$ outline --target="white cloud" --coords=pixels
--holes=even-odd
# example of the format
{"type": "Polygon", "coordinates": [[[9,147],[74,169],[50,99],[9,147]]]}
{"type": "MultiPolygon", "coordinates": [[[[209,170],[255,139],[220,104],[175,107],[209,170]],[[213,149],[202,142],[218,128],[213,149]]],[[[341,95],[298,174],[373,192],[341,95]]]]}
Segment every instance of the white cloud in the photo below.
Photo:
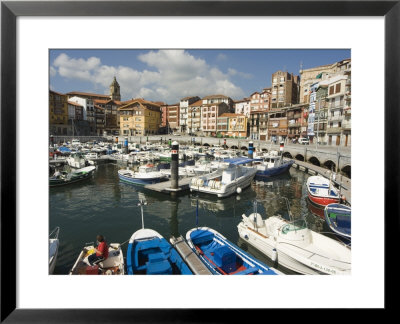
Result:
{"type": "Polygon", "coordinates": [[[52,77],[56,76],[57,72],[57,70],[52,66],[50,66],[50,76],[52,77]]]}
{"type": "Polygon", "coordinates": [[[219,53],[217,57],[217,61],[222,61],[227,60],[227,55],[223,54],[224,53],[219,53]]]}
{"type": "MultiPolygon", "coordinates": [[[[228,70],[227,74],[215,67],[211,67],[205,60],[198,58],[183,50],[158,50],[145,53],[138,56],[140,61],[148,65],[148,69],[139,71],[127,66],[114,66],[102,65],[99,58],[93,57],[87,59],[77,58],[71,58],[66,54],[60,54],[54,61],[50,69],[57,70],[60,76],[71,79],[77,79],[93,83],[95,88],[104,87],[104,92],[108,94],[108,87],[115,75],[121,87],[121,94],[124,99],[140,97],[150,100],[175,103],[185,96],[196,95],[201,97],[213,94],[222,94],[236,98],[240,98],[244,96],[243,90],[232,82],[231,77],[240,73],[233,69],[228,70]]],[[[72,89],[78,91],[80,89],[72,89]]]]}

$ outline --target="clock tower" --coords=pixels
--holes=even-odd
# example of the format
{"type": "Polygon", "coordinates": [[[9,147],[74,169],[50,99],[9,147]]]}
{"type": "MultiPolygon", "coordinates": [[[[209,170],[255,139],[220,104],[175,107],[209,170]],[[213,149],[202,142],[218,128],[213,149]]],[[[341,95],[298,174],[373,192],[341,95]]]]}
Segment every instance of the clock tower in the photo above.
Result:
{"type": "Polygon", "coordinates": [[[121,100],[120,91],[120,87],[117,81],[115,75],[114,78],[110,86],[110,98],[113,100],[119,101],[121,100]]]}

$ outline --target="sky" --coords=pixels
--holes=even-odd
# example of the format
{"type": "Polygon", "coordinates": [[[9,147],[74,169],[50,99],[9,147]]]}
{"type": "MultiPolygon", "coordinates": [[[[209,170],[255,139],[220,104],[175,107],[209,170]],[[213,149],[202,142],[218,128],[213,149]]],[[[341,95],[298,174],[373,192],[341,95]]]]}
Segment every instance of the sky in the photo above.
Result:
{"type": "Polygon", "coordinates": [[[50,89],[63,93],[77,91],[104,94],[109,94],[109,87],[115,75],[120,86],[121,100],[128,100],[132,98],[142,98],[152,101],[160,101],[170,104],[178,103],[180,99],[189,96],[197,96],[202,97],[214,94],[222,94],[230,97],[235,100],[247,97],[254,92],[270,86],[272,73],[280,70],[299,75],[300,65],[305,69],[334,63],[344,59],[351,58],[351,51],[347,49],[314,49],[291,50],[231,49],[173,49],[169,50],[147,49],[140,50],[120,49],[81,49],[77,50],[65,49],[50,49],[49,54],[49,65],[50,89]]]}

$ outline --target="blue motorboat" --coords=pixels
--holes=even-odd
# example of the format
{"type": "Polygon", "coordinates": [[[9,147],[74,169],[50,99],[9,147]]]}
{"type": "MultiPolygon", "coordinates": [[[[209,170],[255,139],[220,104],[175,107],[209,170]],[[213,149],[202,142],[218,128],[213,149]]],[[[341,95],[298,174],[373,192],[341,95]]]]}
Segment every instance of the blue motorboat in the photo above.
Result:
{"type": "Polygon", "coordinates": [[[257,170],[255,177],[256,180],[261,180],[272,177],[277,176],[284,173],[288,171],[294,162],[293,160],[284,160],[282,156],[279,156],[277,151],[271,151],[270,153],[264,154],[262,158],[255,162],[257,170]]]}
{"type": "Polygon", "coordinates": [[[192,275],[192,272],[172,245],[155,230],[142,228],[134,233],[130,239],[127,251],[127,271],[128,275],[135,275],[139,274],[148,275],[192,275]]]}
{"type": "Polygon", "coordinates": [[[275,269],[269,267],[256,259],[229,241],[222,235],[213,229],[206,227],[197,227],[187,232],[186,239],[191,248],[200,258],[206,266],[210,269],[213,274],[220,275],[276,275],[281,273],[275,269]]]}
{"type": "Polygon", "coordinates": [[[328,225],[332,231],[341,237],[346,239],[347,241],[351,242],[351,207],[346,205],[336,203],[332,203],[327,205],[324,210],[325,219],[328,225]]]}

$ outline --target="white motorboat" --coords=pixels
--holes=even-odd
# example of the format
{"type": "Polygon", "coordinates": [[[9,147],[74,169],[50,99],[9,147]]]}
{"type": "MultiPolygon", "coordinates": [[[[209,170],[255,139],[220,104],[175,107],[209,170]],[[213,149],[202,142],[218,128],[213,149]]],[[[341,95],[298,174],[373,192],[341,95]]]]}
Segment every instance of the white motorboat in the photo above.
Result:
{"type": "Polygon", "coordinates": [[[252,162],[252,159],[240,158],[228,160],[223,161],[229,164],[223,169],[218,169],[217,171],[207,174],[195,177],[193,177],[189,186],[191,191],[196,191],[216,195],[219,197],[226,197],[236,192],[240,193],[242,190],[250,185],[257,171],[255,168],[241,165],[252,162]]]}
{"type": "Polygon", "coordinates": [[[49,234],[49,274],[53,274],[55,266],[57,260],[59,245],[59,241],[58,237],[60,229],[61,228],[57,227],[49,234]]]}
{"type": "Polygon", "coordinates": [[[75,263],[69,273],[69,275],[84,275],[88,274],[97,275],[125,275],[123,253],[121,247],[119,243],[110,243],[109,246],[109,253],[107,259],[101,262],[94,266],[90,266],[88,261],[88,257],[95,252],[93,245],[85,246],[81,251],[75,263]]]}
{"type": "Polygon", "coordinates": [[[264,220],[256,211],[248,216],[242,214],[242,220],[238,225],[238,231],[241,238],[280,265],[295,272],[302,274],[316,274],[347,275],[351,274],[351,249],[343,243],[311,230],[307,226],[305,220],[301,219],[293,221],[288,221],[279,216],[272,216],[264,220]]]}
{"type": "Polygon", "coordinates": [[[138,171],[136,172],[129,169],[122,169],[118,171],[118,176],[121,181],[137,185],[144,185],[156,183],[166,179],[166,175],[157,170],[153,164],[148,164],[140,166],[138,171]]]}

